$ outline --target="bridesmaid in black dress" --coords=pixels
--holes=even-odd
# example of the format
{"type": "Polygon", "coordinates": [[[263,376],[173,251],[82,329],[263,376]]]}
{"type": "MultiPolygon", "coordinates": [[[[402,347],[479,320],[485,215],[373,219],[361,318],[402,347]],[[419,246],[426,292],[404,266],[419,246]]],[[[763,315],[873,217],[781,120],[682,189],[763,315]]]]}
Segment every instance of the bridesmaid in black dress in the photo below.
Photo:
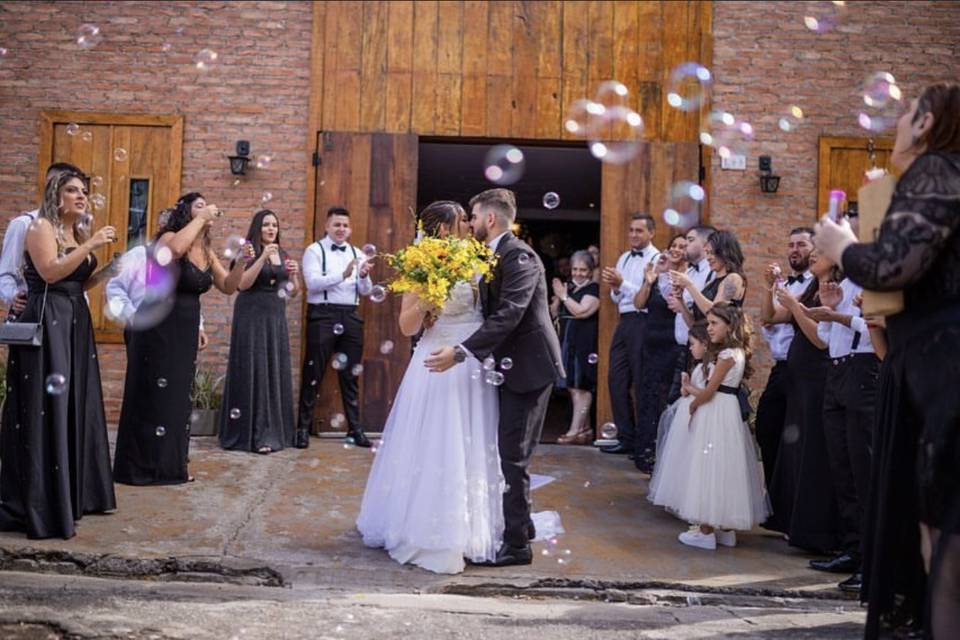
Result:
{"type": "Polygon", "coordinates": [[[248,263],[239,284],[240,293],[235,301],[229,359],[219,422],[219,442],[224,449],[250,451],[266,454],[292,446],[296,425],[294,420],[289,340],[286,313],[286,301],[299,293],[298,266],[280,246],[280,231],[278,218],[273,211],[263,210],[254,215],[243,251],[248,263]]]}
{"type": "Polygon", "coordinates": [[[960,638],[960,396],[957,392],[960,375],[960,84],[942,83],[928,86],[899,120],[891,162],[903,171],[875,242],[858,243],[848,226],[824,220],[818,225],[815,243],[824,253],[841,262],[849,279],[871,291],[903,290],[903,310],[886,318],[888,350],[882,369],[871,495],[864,538],[864,600],[869,602],[866,638],[879,638],[881,622],[923,624],[927,634],[937,638],[960,638]],[[921,550],[930,575],[926,585],[921,550]]]}
{"type": "Polygon", "coordinates": [[[841,277],[835,264],[815,250],[810,253],[810,270],[814,277],[801,296],[797,299],[784,288],[777,289],[777,304],[774,310],[774,322],[791,322],[796,332],[787,355],[787,368],[793,385],[788,398],[784,431],[770,488],[773,513],[763,527],[787,534],[791,545],[819,553],[832,553],[838,546],[837,530],[838,514],[834,495],[830,490],[832,484],[822,420],[825,379],[830,362],[825,343],[817,334],[817,323],[804,313],[805,308],[820,306],[819,290],[823,287],[836,287],[841,277]]]}
{"type": "Polygon", "coordinates": [[[18,320],[43,324],[43,344],[38,347],[9,347],[7,379],[8,391],[0,432],[0,530],[24,531],[30,539],[58,537],[66,539],[75,536],[75,524],[84,514],[109,512],[117,507],[110,470],[109,451],[99,369],[90,313],[83,292],[112,274],[107,267],[95,274],[97,263],[93,251],[116,240],[115,228],[106,225],[90,237],[81,221],[87,214],[87,178],[78,172],[68,171],[51,176],[46,183],[44,200],[37,219],[27,232],[24,276],[28,286],[27,304],[18,320]]]}
{"type": "MultiPolygon", "coordinates": [[[[198,347],[200,308],[199,296],[214,286],[227,295],[235,292],[242,273],[243,261],[237,260],[231,272],[222,266],[210,246],[209,227],[220,214],[215,205],[208,205],[201,194],[193,192],[181,197],[158,239],[157,261],[178,265],[179,274],[169,313],[156,326],[130,331],[127,350],[128,362],[114,464],[114,477],[117,482],[134,485],[154,485],[177,484],[192,481],[187,470],[192,383],[194,378],[198,347]]],[[[141,306],[137,314],[154,314],[155,310],[141,306]]],[[[139,322],[135,314],[133,327],[147,327],[148,322],[139,322]]]]}
{"type": "Polygon", "coordinates": [[[673,270],[669,273],[673,284],[685,288],[690,294],[694,302],[688,325],[704,321],[714,302],[724,301],[738,307],[742,306],[746,290],[746,281],[743,271],[744,256],[736,236],[730,231],[717,231],[710,236],[704,247],[704,253],[714,277],[701,291],[685,272],[673,270]]]}

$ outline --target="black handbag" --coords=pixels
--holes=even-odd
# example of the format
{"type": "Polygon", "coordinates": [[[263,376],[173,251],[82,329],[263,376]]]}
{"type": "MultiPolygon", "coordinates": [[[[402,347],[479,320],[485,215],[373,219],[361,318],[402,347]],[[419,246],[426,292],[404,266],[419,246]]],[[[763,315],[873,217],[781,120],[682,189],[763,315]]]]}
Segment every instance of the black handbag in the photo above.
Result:
{"type": "Polygon", "coordinates": [[[45,288],[40,317],[38,322],[26,322],[8,321],[0,325],[0,344],[23,347],[40,347],[43,342],[43,321],[47,296],[48,284],[45,288]]]}

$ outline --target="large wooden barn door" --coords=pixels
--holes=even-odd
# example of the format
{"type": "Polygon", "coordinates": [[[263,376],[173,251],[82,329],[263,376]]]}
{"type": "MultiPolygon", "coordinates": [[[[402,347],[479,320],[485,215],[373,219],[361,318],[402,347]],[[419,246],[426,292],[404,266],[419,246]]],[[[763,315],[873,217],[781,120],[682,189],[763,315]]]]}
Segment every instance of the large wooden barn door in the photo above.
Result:
{"type": "MultiPolygon", "coordinates": [[[[337,204],[350,210],[352,230],[351,243],[357,246],[372,242],[380,253],[391,253],[411,242],[415,234],[414,213],[416,198],[418,156],[418,137],[410,134],[318,132],[316,192],[312,240],[323,238],[327,209],[337,204]]],[[[360,382],[361,421],[369,431],[381,431],[410,356],[410,340],[401,335],[397,324],[400,302],[398,297],[390,295],[384,302],[377,304],[368,299],[361,300],[360,312],[365,321],[363,371],[360,382]],[[384,354],[380,347],[388,340],[393,342],[393,350],[384,354]]],[[[343,411],[336,373],[328,364],[314,418],[315,432],[335,432],[330,426],[330,417],[343,411]]],[[[378,259],[372,277],[375,283],[384,281],[390,272],[382,259],[378,259]]]]}
{"type": "MultiPolygon", "coordinates": [[[[636,158],[625,165],[603,164],[602,173],[601,265],[614,265],[620,254],[629,247],[626,233],[631,215],[636,212],[647,212],[654,216],[657,225],[654,243],[659,250],[664,250],[671,236],[681,231],[664,223],[662,214],[668,203],[672,184],[683,180],[698,183],[700,172],[700,144],[693,142],[652,142],[645,145],[636,158]]],[[[618,318],[617,307],[608,301],[609,289],[604,285],[601,290],[608,303],[601,304],[600,311],[598,389],[598,424],[613,421],[607,381],[610,346],[618,318]]]]}

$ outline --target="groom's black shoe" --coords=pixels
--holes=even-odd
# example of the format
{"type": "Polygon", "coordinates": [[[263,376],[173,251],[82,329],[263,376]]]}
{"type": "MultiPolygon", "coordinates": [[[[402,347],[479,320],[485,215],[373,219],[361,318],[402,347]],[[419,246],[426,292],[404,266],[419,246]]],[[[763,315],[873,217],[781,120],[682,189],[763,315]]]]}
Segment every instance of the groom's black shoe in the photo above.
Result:
{"type": "Polygon", "coordinates": [[[309,444],[309,432],[305,430],[298,429],[295,434],[294,445],[295,448],[304,449],[308,448],[309,444]]]}
{"type": "Polygon", "coordinates": [[[498,551],[493,561],[478,563],[470,563],[479,566],[493,566],[497,567],[517,565],[531,565],[533,556],[531,547],[527,545],[523,547],[515,547],[504,544],[498,551]]]}
{"type": "Polygon", "coordinates": [[[624,445],[619,443],[615,445],[607,446],[600,447],[600,451],[610,454],[624,454],[633,453],[633,448],[624,445]]]}
{"type": "Polygon", "coordinates": [[[371,447],[371,443],[361,428],[348,432],[347,437],[352,440],[355,446],[367,448],[371,447]]]}

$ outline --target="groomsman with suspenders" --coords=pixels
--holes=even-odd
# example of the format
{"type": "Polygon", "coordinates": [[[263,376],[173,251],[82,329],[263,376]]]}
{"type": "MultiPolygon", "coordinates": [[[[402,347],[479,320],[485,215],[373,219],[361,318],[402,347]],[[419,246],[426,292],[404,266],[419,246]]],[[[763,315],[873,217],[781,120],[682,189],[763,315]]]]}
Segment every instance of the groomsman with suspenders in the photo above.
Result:
{"type": "Polygon", "coordinates": [[[632,304],[636,294],[643,282],[645,268],[650,261],[655,260],[660,253],[652,243],[655,227],[654,219],[649,214],[635,213],[631,218],[628,234],[631,248],[620,256],[615,268],[605,267],[601,276],[604,283],[611,287],[611,298],[618,306],[620,317],[611,343],[608,380],[612,409],[618,432],[618,444],[601,448],[605,453],[630,454],[634,452],[637,422],[639,418],[636,405],[642,397],[642,374],[641,349],[645,331],[646,309],[639,310],[632,304]],[[630,395],[631,387],[634,392],[634,399],[630,395]]]}
{"type": "Polygon", "coordinates": [[[306,448],[309,443],[309,433],[317,397],[326,370],[333,357],[337,359],[338,375],[348,435],[357,446],[369,447],[370,443],[360,423],[357,366],[361,364],[363,348],[363,322],[358,312],[360,297],[369,294],[372,284],[369,274],[373,265],[361,251],[347,242],[351,232],[349,211],[342,207],[331,207],[328,211],[324,237],[308,246],[304,253],[302,271],[307,293],[308,304],[306,346],[302,369],[298,421],[295,443],[296,448],[306,448]]]}

